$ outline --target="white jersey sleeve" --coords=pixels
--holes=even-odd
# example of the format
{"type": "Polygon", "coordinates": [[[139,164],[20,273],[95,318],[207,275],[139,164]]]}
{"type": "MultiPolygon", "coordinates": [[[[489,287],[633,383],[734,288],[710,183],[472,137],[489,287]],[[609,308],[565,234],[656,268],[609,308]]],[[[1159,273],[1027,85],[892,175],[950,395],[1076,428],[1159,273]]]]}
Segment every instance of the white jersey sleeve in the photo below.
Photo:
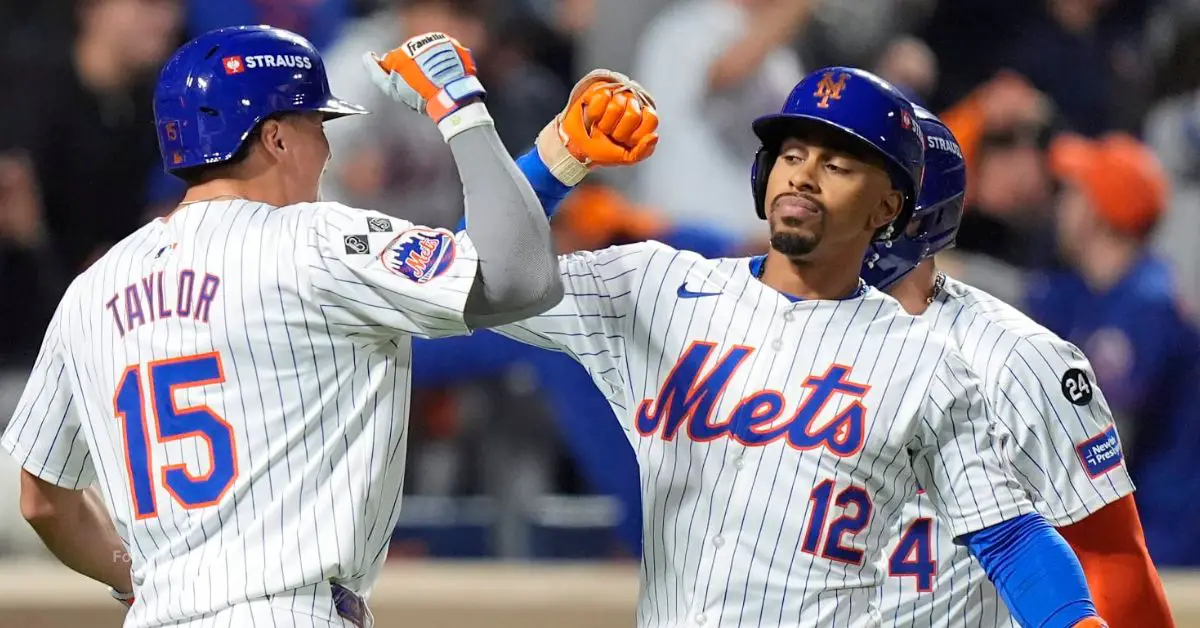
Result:
{"type": "Polygon", "coordinates": [[[70,374],[61,334],[60,317],[63,309],[60,305],[49,326],[29,380],[0,442],[0,446],[11,454],[26,471],[51,484],[70,489],[82,489],[92,484],[97,477],[81,423],[81,402],[74,390],[74,379],[70,374]]]}
{"type": "Polygon", "coordinates": [[[982,529],[1033,511],[1033,506],[1004,459],[996,437],[997,427],[985,398],[981,381],[957,350],[947,349],[939,366],[933,376],[925,402],[924,417],[917,428],[914,467],[918,480],[953,538],[982,529]]]}
{"type": "Polygon", "coordinates": [[[565,288],[564,298],[556,307],[540,315],[512,324],[499,327],[494,330],[515,340],[543,348],[566,353],[584,366],[609,400],[620,407],[624,406],[626,340],[634,330],[632,314],[639,285],[646,275],[645,271],[655,256],[667,256],[676,252],[656,241],[609,247],[602,250],[571,253],[559,257],[560,272],[565,288]]]}
{"type": "Polygon", "coordinates": [[[365,344],[388,340],[400,333],[425,337],[443,337],[471,333],[464,320],[464,308],[476,275],[478,259],[473,245],[466,233],[417,226],[379,213],[355,209],[332,203],[322,203],[312,219],[308,269],[313,298],[320,306],[332,332],[362,338],[365,344]]]}
{"type": "Polygon", "coordinates": [[[1054,526],[1065,526],[1079,521],[1091,513],[1133,492],[1134,487],[1126,467],[1117,430],[1107,403],[1099,389],[1091,365],[1076,347],[1050,334],[1046,333],[1024,338],[1016,344],[996,382],[997,389],[992,396],[997,417],[1007,430],[1005,451],[1020,480],[1029,490],[1038,511],[1054,526]]]}

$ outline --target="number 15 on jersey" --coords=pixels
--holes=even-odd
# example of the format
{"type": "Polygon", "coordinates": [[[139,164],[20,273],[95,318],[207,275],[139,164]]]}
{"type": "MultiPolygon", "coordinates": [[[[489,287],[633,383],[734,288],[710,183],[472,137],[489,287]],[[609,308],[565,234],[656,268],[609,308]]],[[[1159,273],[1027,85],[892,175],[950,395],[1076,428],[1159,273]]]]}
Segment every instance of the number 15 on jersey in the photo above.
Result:
{"type": "Polygon", "coordinates": [[[154,518],[158,513],[151,431],[155,442],[162,443],[192,438],[200,439],[208,451],[207,472],[197,475],[184,464],[159,462],[161,484],[176,502],[186,509],[202,508],[218,503],[238,477],[235,434],[230,424],[208,406],[177,407],[175,393],[183,389],[223,383],[224,378],[220,355],[216,352],[150,362],[145,365],[129,365],[120,378],[113,399],[115,417],[121,421],[126,462],[136,520],[154,518]]]}

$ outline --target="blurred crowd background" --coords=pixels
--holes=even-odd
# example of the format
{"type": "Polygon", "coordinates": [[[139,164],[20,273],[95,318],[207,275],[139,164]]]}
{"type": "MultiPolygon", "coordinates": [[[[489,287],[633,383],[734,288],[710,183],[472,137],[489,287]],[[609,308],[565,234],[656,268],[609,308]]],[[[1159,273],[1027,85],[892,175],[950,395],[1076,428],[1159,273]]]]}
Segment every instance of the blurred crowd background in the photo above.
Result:
{"type": "MultiPolygon", "coordinates": [[[[454,163],[438,132],[426,119],[382,100],[358,65],[363,50],[385,51],[420,31],[445,30],[474,50],[499,132],[514,156],[528,150],[537,132],[562,106],[575,79],[596,66],[627,72],[657,97],[662,137],[655,157],[637,168],[594,175],[568,200],[553,228],[562,252],[651,238],[716,257],[764,251],[767,229],[753,214],[748,174],[756,144],[749,121],[778,107],[802,73],[835,63],[872,69],[946,120],[962,143],[969,166],[968,206],[957,247],[939,262],[952,274],[1011,302],[1085,351],[1118,420],[1152,554],[1159,565],[1200,565],[1200,404],[1200,346],[1191,307],[1200,297],[1200,0],[62,0],[0,3],[0,174],[0,415],[6,417],[20,391],[50,314],[69,281],[111,245],[149,218],[170,211],[183,189],[160,169],[149,96],[158,68],[178,44],[213,27],[262,22],[304,33],[324,53],[335,93],[375,113],[327,126],[334,155],[323,184],[324,197],[429,224],[463,199],[454,163]]],[[[393,556],[630,560],[639,553],[640,519],[636,463],[612,412],[581,369],[568,359],[480,332],[471,337],[416,344],[411,465],[393,556]]],[[[0,550],[10,555],[39,551],[15,508],[15,470],[5,456],[0,482],[0,550]]]]}

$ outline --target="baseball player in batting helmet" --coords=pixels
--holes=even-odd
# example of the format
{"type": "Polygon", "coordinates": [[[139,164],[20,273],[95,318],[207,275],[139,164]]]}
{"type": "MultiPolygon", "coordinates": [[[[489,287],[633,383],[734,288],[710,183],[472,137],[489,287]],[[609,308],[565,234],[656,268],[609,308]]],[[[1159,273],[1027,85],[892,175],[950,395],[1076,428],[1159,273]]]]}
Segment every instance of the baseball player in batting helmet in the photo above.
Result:
{"type": "MultiPolygon", "coordinates": [[[[113,596],[129,607],[125,627],[263,625],[370,628],[366,597],[378,577],[399,511],[405,468],[412,338],[458,335],[543,312],[563,293],[547,222],[535,195],[497,136],[472,54],[444,33],[423,33],[381,57],[364,50],[363,69],[390,99],[431,119],[448,145],[463,183],[469,227],[461,233],[415,225],[395,216],[318,200],[319,179],[331,153],[323,131],[326,120],[365,111],[330,94],[322,59],[310,43],[295,33],[261,25],[211,31],[184,45],[163,68],[153,104],[165,168],[189,184],[184,197],[170,215],[152,220],[117,243],[69,286],[49,325],[36,363],[0,446],[22,463],[22,512],[57,558],[111,587],[113,596]]],[[[656,140],[651,119],[639,145],[630,149],[608,138],[624,118],[584,125],[584,102],[624,109],[615,81],[602,77],[573,94],[563,116],[593,133],[570,135],[556,117],[542,147],[562,164],[588,168],[574,156],[588,144],[597,165],[645,158],[656,140]]]]}
{"type": "MultiPolygon", "coordinates": [[[[219,29],[202,35],[182,46],[162,69],[154,97],[155,122],[164,168],[192,183],[198,174],[217,164],[233,165],[244,160],[251,140],[266,120],[287,113],[317,113],[324,120],[367,113],[366,109],[337,98],[331,93],[322,58],[308,40],[287,31],[263,26],[242,26],[219,29]]],[[[318,172],[292,178],[291,184],[303,183],[296,195],[315,201],[318,172]]]]}
{"type": "Polygon", "coordinates": [[[833,140],[837,146],[881,168],[887,175],[893,187],[902,196],[899,211],[877,234],[877,239],[892,240],[902,231],[912,213],[921,186],[923,162],[923,142],[912,106],[894,87],[872,74],[855,68],[834,67],[809,75],[796,86],[780,112],[761,117],[754,122],[753,129],[762,143],[752,166],[751,181],[757,211],[760,217],[767,218],[768,207],[767,188],[769,175],[787,137],[798,134],[814,135],[833,140]],[[846,91],[847,81],[852,79],[864,87],[846,91]]]}
{"type": "MultiPolygon", "coordinates": [[[[651,240],[559,257],[565,292],[562,302],[542,315],[494,329],[516,340],[566,353],[581,363],[610,402],[641,466],[645,537],[637,625],[878,625],[878,590],[888,575],[880,560],[905,503],[923,487],[941,520],[953,521],[951,528],[1029,625],[1055,627],[1099,625],[1078,561],[1032,505],[991,442],[991,434],[971,423],[990,414],[979,378],[945,336],[905,312],[896,300],[862,282],[859,270],[871,242],[892,242],[904,232],[920,193],[925,144],[913,107],[895,88],[873,75],[853,68],[827,68],[802,79],[779,112],[753,124],[762,144],[753,168],[753,200],[770,227],[771,249],[762,257],[709,259],[651,240]]],[[[526,172],[540,197],[562,197],[562,186],[537,173],[526,172]]]]}
{"type": "MultiPolygon", "coordinates": [[[[933,114],[917,106],[916,116],[926,139],[924,180],[910,224],[894,241],[873,243],[863,262],[862,277],[870,284],[891,293],[910,314],[920,317],[959,348],[980,378],[995,420],[980,429],[993,430],[1038,511],[1073,548],[1083,566],[1100,615],[1115,625],[1169,628],[1172,624],[1159,577],[1146,549],[1118,434],[1109,408],[1097,386],[1091,365],[1079,350],[993,296],[938,272],[933,255],[953,246],[963,212],[967,167],[953,132],[933,114]]],[[[879,607],[883,617],[915,625],[1018,626],[1020,609],[1005,604],[972,557],[976,545],[958,546],[926,496],[914,493],[904,507],[899,536],[888,545],[888,573],[879,607]]]]}
{"type": "Polygon", "coordinates": [[[906,228],[891,241],[875,243],[870,247],[862,272],[863,278],[871,285],[885,290],[911,272],[919,263],[954,244],[963,213],[966,184],[966,169],[961,150],[949,129],[930,112],[918,106],[914,109],[927,144],[921,189],[912,216],[906,228]]]}
{"type": "MultiPolygon", "coordinates": [[[[545,215],[495,131],[472,54],[444,32],[417,35],[381,57],[364,50],[363,69],[385,96],[429,118],[447,144],[462,180],[468,227],[459,233],[417,225],[395,216],[318,200],[319,179],[331,152],[323,132],[326,120],[364,111],[330,94],[323,63],[315,48],[297,34],[261,25],[212,31],[183,46],[163,68],[154,104],[165,169],[189,183],[179,207],[118,242],[68,288],[46,332],[41,352],[0,446],[22,463],[21,511],[57,557],[111,588],[113,596],[130,608],[124,625],[132,628],[266,625],[371,628],[366,598],[381,570],[400,507],[407,445],[412,336],[449,337],[541,313],[560,299],[563,289],[545,215]]],[[[657,137],[652,101],[622,75],[601,70],[588,74],[538,138],[535,159],[546,159],[553,176],[577,182],[591,167],[639,162],[653,152],[657,137]]]]}

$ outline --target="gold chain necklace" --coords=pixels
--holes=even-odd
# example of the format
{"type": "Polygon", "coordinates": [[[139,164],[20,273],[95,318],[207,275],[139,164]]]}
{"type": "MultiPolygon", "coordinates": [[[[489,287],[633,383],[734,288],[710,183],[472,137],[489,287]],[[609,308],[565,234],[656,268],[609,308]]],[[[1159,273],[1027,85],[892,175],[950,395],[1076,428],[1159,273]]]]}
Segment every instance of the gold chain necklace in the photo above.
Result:
{"type": "Polygon", "coordinates": [[[939,271],[936,276],[932,291],[926,302],[927,306],[932,304],[933,302],[942,291],[946,280],[946,276],[944,272],[939,271]]]}

